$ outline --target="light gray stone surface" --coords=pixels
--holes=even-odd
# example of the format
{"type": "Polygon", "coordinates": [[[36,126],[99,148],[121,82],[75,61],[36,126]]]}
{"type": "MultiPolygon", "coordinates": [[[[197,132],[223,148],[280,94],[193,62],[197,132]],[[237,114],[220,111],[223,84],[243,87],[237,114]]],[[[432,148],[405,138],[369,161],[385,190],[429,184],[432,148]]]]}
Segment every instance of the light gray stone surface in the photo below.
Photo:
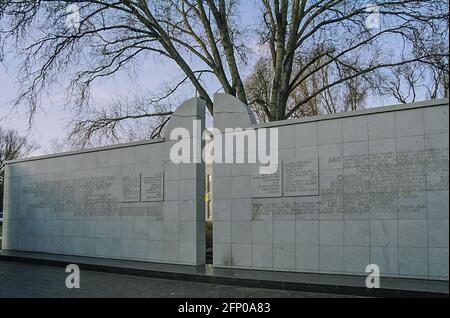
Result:
{"type": "MultiPolygon", "coordinates": [[[[378,264],[384,276],[448,280],[449,218],[449,155],[448,100],[399,106],[258,125],[248,107],[229,95],[218,93],[215,97],[214,125],[223,132],[226,128],[278,128],[278,174],[263,177],[259,173],[259,163],[215,163],[213,167],[214,215],[214,265],[228,267],[364,275],[367,264],[378,264]]],[[[205,263],[204,205],[204,167],[203,163],[175,164],[169,160],[169,151],[176,141],[161,140],[154,142],[143,142],[7,163],[5,174],[3,248],[8,249],[195,265],[205,263]]],[[[204,103],[196,98],[181,105],[167,126],[168,135],[175,128],[184,128],[193,133],[192,119],[201,120],[200,131],[204,128],[204,103]]],[[[203,144],[198,137],[188,142],[203,144]]]]}
{"type": "MultiPolygon", "coordinates": [[[[214,262],[216,266],[294,271],[365,275],[365,267],[370,264],[379,264],[383,276],[448,280],[449,211],[448,206],[448,161],[449,157],[448,134],[448,100],[433,102],[395,106],[321,117],[286,121],[250,126],[256,128],[279,128],[279,152],[281,175],[259,178],[255,164],[239,164],[239,173],[232,173],[233,169],[224,164],[214,164],[215,194],[214,210],[219,219],[214,224],[214,262]],[[245,204],[233,205],[238,192],[240,200],[248,199],[245,204]],[[286,164],[298,168],[295,176],[292,169],[286,170],[286,164]],[[313,180],[317,176],[317,190],[313,180]],[[318,161],[318,167],[314,167],[313,161],[318,161]]],[[[232,112],[244,117],[248,110],[240,102],[227,98],[227,102],[215,105],[221,117],[217,124],[219,129],[240,127],[241,122],[252,122],[254,118],[223,118],[228,106],[232,104],[232,112]]]]}
{"type": "MultiPolygon", "coordinates": [[[[9,162],[6,166],[6,183],[2,248],[6,250],[18,250],[99,257],[197,265],[205,263],[204,188],[204,163],[172,164],[169,155],[171,147],[176,141],[172,141],[168,139],[149,142],[142,142],[36,158],[28,160],[9,162]]],[[[202,100],[194,98],[182,104],[175,112],[167,127],[167,137],[174,128],[185,128],[193,135],[193,120],[199,120],[202,132],[204,127],[205,104],[202,100]]]]}

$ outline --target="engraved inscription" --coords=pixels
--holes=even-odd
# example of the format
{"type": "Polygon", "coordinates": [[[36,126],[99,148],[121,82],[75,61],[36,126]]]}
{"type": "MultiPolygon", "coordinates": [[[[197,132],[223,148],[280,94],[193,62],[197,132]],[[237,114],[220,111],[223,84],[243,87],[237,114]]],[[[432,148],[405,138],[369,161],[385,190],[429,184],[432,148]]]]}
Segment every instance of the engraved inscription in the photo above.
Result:
{"type": "Polygon", "coordinates": [[[397,192],[397,170],[395,165],[388,165],[384,166],[378,165],[371,167],[370,175],[370,183],[369,188],[371,193],[390,192],[397,192]]]}
{"type": "Polygon", "coordinates": [[[344,172],[344,183],[343,185],[344,193],[348,194],[357,193],[368,193],[369,191],[370,178],[370,174],[365,172],[363,173],[353,169],[346,169],[344,172]]]}
{"type": "Polygon", "coordinates": [[[369,173],[369,156],[366,154],[362,155],[355,155],[345,156],[343,164],[344,168],[344,183],[343,185],[344,193],[349,194],[364,193],[368,193],[369,191],[370,176],[369,173]]]}
{"type": "Polygon", "coordinates": [[[125,176],[121,177],[122,199],[123,197],[122,202],[139,202],[140,200],[140,186],[141,184],[140,179],[140,175],[136,175],[138,176],[129,177],[131,176],[125,176]]]}
{"type": "Polygon", "coordinates": [[[401,151],[397,152],[396,156],[397,158],[397,165],[416,164],[425,163],[426,154],[425,150],[410,150],[406,151],[401,151]]]}
{"type": "Polygon", "coordinates": [[[284,192],[284,196],[314,196],[319,195],[319,188],[318,165],[318,158],[314,158],[316,159],[309,160],[290,162],[283,162],[283,170],[284,192]]]}
{"type": "Polygon", "coordinates": [[[282,181],[281,183],[282,176],[281,172],[281,168],[280,166],[276,173],[272,174],[260,174],[259,169],[255,164],[252,168],[252,196],[256,198],[267,197],[282,197],[282,181]]]}
{"type": "Polygon", "coordinates": [[[327,216],[335,215],[333,216],[339,215],[337,216],[344,214],[343,195],[324,195],[320,197],[319,208],[319,213],[322,215],[327,216]]]}
{"type": "Polygon", "coordinates": [[[416,217],[420,215],[426,217],[427,212],[426,197],[426,192],[410,191],[412,192],[398,192],[398,209],[399,215],[415,215],[416,217]]]}
{"type": "Polygon", "coordinates": [[[370,214],[388,214],[397,212],[397,192],[382,192],[378,193],[369,193],[369,198],[370,214]]]}
{"type": "Polygon", "coordinates": [[[396,159],[396,153],[391,151],[389,152],[388,152],[371,153],[369,157],[369,164],[371,168],[378,168],[382,169],[384,167],[391,165],[395,166],[397,164],[396,159]]]}
{"type": "Polygon", "coordinates": [[[253,199],[251,203],[252,211],[252,221],[277,220],[293,220],[296,218],[302,219],[303,218],[311,218],[315,216],[317,217],[318,207],[318,203],[316,198],[298,198],[289,197],[285,198],[265,199],[253,199]]]}
{"type": "Polygon", "coordinates": [[[325,170],[321,171],[320,178],[320,195],[325,196],[341,194],[343,193],[343,189],[344,177],[342,169],[334,169],[332,170],[325,170]]]}
{"type": "Polygon", "coordinates": [[[409,164],[407,165],[398,165],[397,167],[398,187],[398,191],[402,192],[415,191],[425,191],[426,179],[425,167],[421,164],[409,164]]]}
{"type": "Polygon", "coordinates": [[[349,194],[344,194],[344,214],[363,215],[363,214],[368,215],[369,213],[369,194],[367,193],[353,193],[349,194]]]}
{"type": "Polygon", "coordinates": [[[346,156],[344,157],[343,166],[344,169],[354,169],[359,172],[363,173],[363,172],[367,173],[368,172],[369,164],[369,156],[366,154],[362,155],[354,155],[346,156]]]}
{"type": "MultiPolygon", "coordinates": [[[[253,219],[289,220],[294,216],[307,219],[315,211],[324,217],[331,216],[347,215],[357,218],[367,218],[371,214],[376,218],[397,218],[397,213],[403,217],[414,217],[419,218],[426,217],[427,210],[426,191],[436,191],[449,190],[449,168],[448,164],[449,152],[448,147],[437,147],[426,150],[412,150],[396,152],[390,151],[367,154],[351,155],[341,157],[342,169],[323,169],[317,174],[316,160],[293,161],[283,162],[283,172],[282,177],[284,198],[276,199],[256,199],[252,201],[253,219]],[[310,200],[301,202],[300,198],[310,200]]],[[[271,176],[258,176],[253,179],[259,197],[273,197],[279,194],[279,185],[280,175],[271,176]]]]}
{"type": "Polygon", "coordinates": [[[149,172],[141,174],[141,198],[143,202],[155,202],[164,200],[163,191],[164,193],[164,174],[162,170],[158,172],[149,172]]]}
{"type": "Polygon", "coordinates": [[[426,172],[427,176],[426,185],[426,191],[434,191],[449,190],[449,148],[447,147],[445,148],[434,148],[428,149],[427,154],[427,163],[426,172]]]}
{"type": "Polygon", "coordinates": [[[124,215],[129,216],[144,217],[156,220],[161,220],[163,211],[162,202],[149,203],[133,202],[124,202],[122,196],[124,191],[127,194],[129,199],[137,199],[135,189],[139,187],[139,183],[136,187],[136,177],[129,178],[125,178],[118,176],[105,176],[103,177],[96,177],[48,181],[30,181],[22,187],[22,191],[24,199],[23,202],[28,207],[30,211],[37,211],[44,209],[55,214],[67,213],[76,216],[120,216],[124,215]]]}

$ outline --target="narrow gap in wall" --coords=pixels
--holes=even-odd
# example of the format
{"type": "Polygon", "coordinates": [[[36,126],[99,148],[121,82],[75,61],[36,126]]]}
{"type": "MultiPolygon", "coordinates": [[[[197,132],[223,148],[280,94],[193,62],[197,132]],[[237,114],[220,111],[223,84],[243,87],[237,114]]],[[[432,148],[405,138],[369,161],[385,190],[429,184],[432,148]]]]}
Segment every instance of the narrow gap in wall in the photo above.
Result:
{"type": "Polygon", "coordinates": [[[212,201],[213,197],[212,190],[213,189],[212,184],[212,164],[206,164],[205,167],[206,171],[205,172],[205,217],[206,223],[205,221],[206,231],[205,229],[206,237],[206,264],[213,264],[213,206],[212,201]]]}

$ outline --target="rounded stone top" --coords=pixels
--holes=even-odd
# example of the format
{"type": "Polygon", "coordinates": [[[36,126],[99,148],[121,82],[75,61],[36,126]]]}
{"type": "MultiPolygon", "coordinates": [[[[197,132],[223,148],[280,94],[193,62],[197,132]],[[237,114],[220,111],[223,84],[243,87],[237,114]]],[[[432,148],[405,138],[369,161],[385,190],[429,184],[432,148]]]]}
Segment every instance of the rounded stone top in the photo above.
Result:
{"type": "Polygon", "coordinates": [[[253,115],[253,113],[251,109],[237,98],[231,95],[224,93],[216,93],[214,96],[214,113],[245,113],[253,115]]]}
{"type": "Polygon", "coordinates": [[[192,128],[192,121],[197,119],[200,120],[204,120],[205,116],[205,101],[199,98],[195,97],[182,103],[175,111],[167,124],[166,129],[167,132],[171,132],[173,129],[182,127],[185,128],[192,128]]]}
{"type": "Polygon", "coordinates": [[[214,95],[214,127],[219,129],[228,128],[237,128],[235,127],[246,128],[257,123],[254,115],[251,109],[237,98],[231,95],[223,93],[218,93],[214,95]]]}

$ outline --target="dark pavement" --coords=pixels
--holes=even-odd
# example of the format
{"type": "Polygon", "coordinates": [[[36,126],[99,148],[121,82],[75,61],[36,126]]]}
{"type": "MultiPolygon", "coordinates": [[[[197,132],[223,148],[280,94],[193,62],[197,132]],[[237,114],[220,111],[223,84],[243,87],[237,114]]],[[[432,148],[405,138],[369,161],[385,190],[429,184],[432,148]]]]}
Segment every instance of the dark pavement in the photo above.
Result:
{"type": "Polygon", "coordinates": [[[132,297],[141,298],[294,298],[317,297],[343,297],[335,295],[253,288],[228,286],[149,278],[81,270],[80,280],[81,284],[80,289],[67,289],[65,285],[67,274],[64,268],[58,267],[28,264],[6,261],[0,261],[0,298],[18,297],[22,298],[35,297],[44,298],[49,297],[80,298],[114,297],[127,298],[132,297]]]}

